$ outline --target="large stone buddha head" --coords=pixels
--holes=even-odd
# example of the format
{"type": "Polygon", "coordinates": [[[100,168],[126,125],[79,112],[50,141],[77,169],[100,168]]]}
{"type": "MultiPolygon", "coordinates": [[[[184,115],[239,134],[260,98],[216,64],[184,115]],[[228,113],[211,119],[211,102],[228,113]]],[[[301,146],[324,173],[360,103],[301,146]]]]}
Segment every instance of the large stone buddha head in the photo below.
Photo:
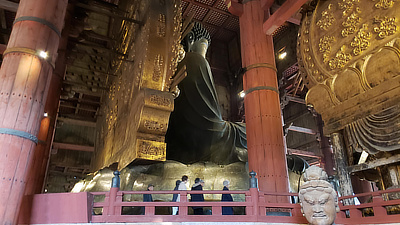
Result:
{"type": "Polygon", "coordinates": [[[208,31],[199,23],[194,21],[194,25],[191,31],[183,38],[182,42],[181,42],[186,52],[196,52],[200,54],[204,57],[205,57],[209,44],[210,46],[211,40],[210,35],[208,31]]]}
{"type": "Polygon", "coordinates": [[[316,166],[311,166],[305,171],[304,178],[305,183],[300,187],[299,195],[300,201],[301,209],[304,215],[308,221],[310,225],[330,225],[334,223],[336,217],[336,213],[339,212],[338,199],[337,194],[330,183],[326,181],[327,177],[326,173],[320,168],[316,166]]]}

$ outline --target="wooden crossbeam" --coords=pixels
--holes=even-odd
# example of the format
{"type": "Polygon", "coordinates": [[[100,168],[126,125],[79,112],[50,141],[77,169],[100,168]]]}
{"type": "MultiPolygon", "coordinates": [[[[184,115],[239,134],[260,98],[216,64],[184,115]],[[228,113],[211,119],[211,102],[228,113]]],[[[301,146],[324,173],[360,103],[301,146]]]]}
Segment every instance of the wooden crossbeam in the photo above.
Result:
{"type": "Polygon", "coordinates": [[[285,97],[289,99],[287,100],[298,103],[303,104],[305,105],[306,103],[304,99],[296,97],[290,96],[285,97]]]}
{"type": "Polygon", "coordinates": [[[0,44],[0,54],[4,54],[2,53],[6,50],[7,46],[3,44],[0,44]]]}
{"type": "Polygon", "coordinates": [[[322,157],[312,152],[301,150],[296,149],[292,149],[288,148],[287,150],[288,154],[292,154],[295,155],[308,157],[313,158],[318,158],[318,159],[322,157]]]}
{"type": "Polygon", "coordinates": [[[307,134],[314,135],[316,134],[316,131],[312,130],[313,129],[306,128],[295,126],[293,126],[293,125],[289,127],[288,130],[298,132],[307,134]]]}
{"type": "Polygon", "coordinates": [[[94,152],[94,148],[93,146],[89,146],[79,145],[65,143],[53,142],[53,144],[52,144],[54,149],[61,149],[70,150],[81,151],[94,152]]]}
{"type": "Polygon", "coordinates": [[[380,166],[391,164],[395,163],[400,162],[400,154],[392,156],[378,159],[364,163],[356,165],[350,166],[347,169],[348,172],[351,173],[357,172],[370,169],[373,169],[380,166]]]}
{"type": "Polygon", "coordinates": [[[17,3],[5,0],[0,0],[0,8],[3,9],[13,12],[17,12],[19,4],[20,3],[17,3]]]}
{"type": "MultiPolygon", "coordinates": [[[[300,25],[300,24],[302,17],[301,13],[294,13],[292,16],[287,19],[287,22],[294,23],[292,24],[300,25]]],[[[276,12],[280,7],[280,6],[276,4],[272,4],[271,9],[270,7],[271,11],[272,12],[276,12]]]]}
{"type": "Polygon", "coordinates": [[[79,126],[92,127],[96,127],[96,122],[92,122],[84,120],[75,119],[63,117],[58,117],[58,120],[68,124],[78,125],[79,126]]]}
{"type": "Polygon", "coordinates": [[[293,14],[294,14],[299,10],[301,6],[307,2],[309,0],[287,0],[275,13],[271,15],[263,25],[263,31],[268,35],[272,35],[275,30],[279,28],[282,24],[291,18],[293,14]]]}

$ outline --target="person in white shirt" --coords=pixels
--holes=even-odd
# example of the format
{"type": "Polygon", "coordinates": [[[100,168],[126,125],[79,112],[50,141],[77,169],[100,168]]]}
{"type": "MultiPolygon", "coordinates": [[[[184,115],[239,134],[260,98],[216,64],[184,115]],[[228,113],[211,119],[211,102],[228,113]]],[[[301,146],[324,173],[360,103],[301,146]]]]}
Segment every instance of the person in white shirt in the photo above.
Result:
{"type": "MultiPolygon", "coordinates": [[[[179,185],[178,190],[180,191],[184,191],[182,190],[186,191],[187,189],[186,184],[188,181],[188,176],[184,175],[183,177],[182,175],[182,180],[180,184],[179,185]]],[[[178,213],[178,207],[173,207],[173,215],[177,215],[178,213]]],[[[180,202],[180,194],[178,194],[176,201],[176,202],[180,202]]]]}

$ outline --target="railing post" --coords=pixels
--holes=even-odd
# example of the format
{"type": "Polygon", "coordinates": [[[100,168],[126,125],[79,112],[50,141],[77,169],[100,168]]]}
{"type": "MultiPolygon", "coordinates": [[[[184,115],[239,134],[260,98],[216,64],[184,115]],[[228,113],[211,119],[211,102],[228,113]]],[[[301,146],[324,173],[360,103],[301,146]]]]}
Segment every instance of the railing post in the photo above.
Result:
{"type": "Polygon", "coordinates": [[[259,199],[259,192],[257,188],[250,188],[250,193],[252,205],[253,211],[252,209],[252,213],[251,215],[258,217],[259,213],[258,210],[259,212],[259,203],[258,205],[259,199]]]}
{"type": "Polygon", "coordinates": [[[300,205],[292,202],[293,208],[291,209],[292,217],[302,217],[302,215],[301,208],[298,206],[300,205]]]}
{"type": "MultiPolygon", "coordinates": [[[[346,218],[346,213],[344,211],[340,210],[337,214],[337,217],[342,218],[346,218]]],[[[338,203],[340,209],[341,208],[343,207],[343,203],[341,202],[338,203]]]]}
{"type": "MultiPolygon", "coordinates": [[[[188,208],[187,206],[181,207],[183,206],[179,206],[179,213],[180,217],[182,215],[184,216],[188,215],[188,208]]],[[[180,202],[183,203],[189,202],[187,200],[187,194],[186,190],[184,193],[186,194],[183,195],[181,190],[180,195],[180,202]]]]}
{"type": "MultiPolygon", "coordinates": [[[[381,216],[387,216],[387,212],[385,207],[384,209],[384,207],[380,205],[381,206],[373,206],[374,217],[381,216]]],[[[380,203],[384,202],[384,201],[381,195],[375,195],[377,196],[373,196],[373,201],[374,205],[376,203],[380,203]]]]}
{"type": "MultiPolygon", "coordinates": [[[[111,188],[109,194],[109,206],[108,210],[107,215],[114,215],[118,212],[117,211],[115,207],[115,204],[117,200],[117,195],[119,190],[120,184],[120,177],[119,179],[120,172],[118,171],[114,171],[114,178],[113,176],[112,181],[111,188]]],[[[121,202],[122,200],[122,195],[121,197],[121,202]]],[[[120,211],[119,209],[118,211],[120,211]]]]}
{"type": "Polygon", "coordinates": [[[256,172],[252,171],[249,173],[250,177],[249,185],[250,187],[248,188],[258,188],[258,181],[256,177],[254,177],[258,174],[256,172]]]}
{"type": "Polygon", "coordinates": [[[258,217],[259,213],[259,198],[258,183],[257,179],[255,176],[257,175],[256,172],[252,171],[249,173],[250,177],[250,181],[249,183],[250,187],[249,188],[252,205],[252,210],[245,210],[247,211],[246,213],[247,215],[250,211],[251,212],[250,216],[251,215],[258,217]]]}
{"type": "Polygon", "coordinates": [[[362,213],[359,209],[355,208],[351,208],[350,210],[349,208],[350,218],[354,219],[355,218],[360,218],[362,217],[362,213]]]}

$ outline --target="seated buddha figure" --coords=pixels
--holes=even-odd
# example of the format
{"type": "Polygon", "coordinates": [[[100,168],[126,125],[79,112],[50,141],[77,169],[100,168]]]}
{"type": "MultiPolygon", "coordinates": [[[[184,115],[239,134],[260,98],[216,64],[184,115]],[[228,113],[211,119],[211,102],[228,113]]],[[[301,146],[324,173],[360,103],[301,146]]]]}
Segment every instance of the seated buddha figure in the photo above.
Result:
{"type": "Polygon", "coordinates": [[[193,28],[183,39],[181,43],[184,48],[186,53],[184,59],[178,64],[178,72],[182,67],[186,66],[187,76],[178,85],[180,92],[179,96],[175,99],[174,110],[171,114],[168,129],[166,136],[167,150],[167,159],[174,160],[184,163],[189,163],[209,161],[220,164],[227,164],[238,161],[247,161],[247,148],[246,129],[244,123],[224,121],[222,117],[217,94],[212,73],[208,62],[206,58],[207,49],[211,42],[210,36],[207,30],[199,23],[195,22],[193,28]]]}
{"type": "Polygon", "coordinates": [[[336,217],[336,213],[339,212],[338,199],[336,191],[334,190],[332,186],[327,180],[327,176],[325,172],[319,167],[315,166],[311,166],[305,171],[304,175],[304,179],[305,183],[300,187],[299,196],[300,201],[301,209],[304,215],[308,221],[310,225],[330,225],[334,223],[336,217]]]}

